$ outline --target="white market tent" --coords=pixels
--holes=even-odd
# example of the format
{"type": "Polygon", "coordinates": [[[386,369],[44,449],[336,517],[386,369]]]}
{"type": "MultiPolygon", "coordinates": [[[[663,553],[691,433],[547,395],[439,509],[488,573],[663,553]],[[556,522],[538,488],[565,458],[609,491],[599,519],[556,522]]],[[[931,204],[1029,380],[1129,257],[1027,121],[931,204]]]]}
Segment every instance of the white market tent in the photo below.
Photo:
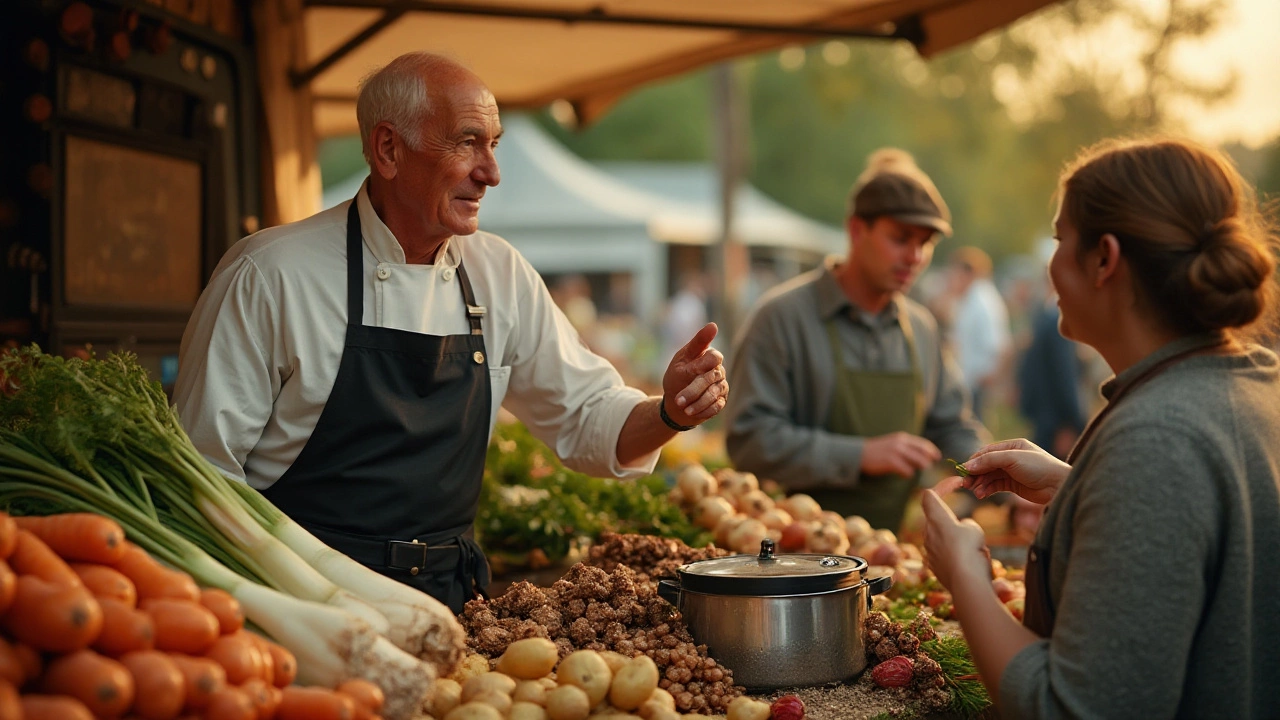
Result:
{"type": "MultiPolygon", "coordinates": [[[[509,114],[503,118],[504,136],[497,153],[502,179],[498,186],[488,190],[481,204],[480,227],[508,239],[542,275],[612,273],[632,275],[632,306],[641,318],[655,317],[668,293],[668,252],[671,244],[706,246],[717,242],[721,236],[716,169],[708,164],[674,163],[614,163],[595,166],[571,153],[524,114],[509,114]]],[[[814,260],[843,248],[843,233],[792,212],[747,185],[740,187],[734,222],[740,240],[749,247],[799,252],[814,260]]],[[[329,187],[324,194],[323,205],[329,208],[354,196],[365,176],[360,173],[329,187]]]]}

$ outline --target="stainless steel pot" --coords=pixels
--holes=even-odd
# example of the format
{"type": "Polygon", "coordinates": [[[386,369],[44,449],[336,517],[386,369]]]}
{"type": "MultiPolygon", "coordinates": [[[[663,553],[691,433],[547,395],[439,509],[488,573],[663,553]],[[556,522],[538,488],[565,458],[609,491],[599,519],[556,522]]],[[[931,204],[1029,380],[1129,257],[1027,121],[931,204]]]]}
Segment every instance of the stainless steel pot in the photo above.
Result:
{"type": "Polygon", "coordinates": [[[772,540],[763,541],[759,555],[739,555],[693,562],[678,568],[679,582],[665,580],[659,583],[659,594],[678,608],[696,641],[707,646],[709,654],[733,672],[734,683],[751,688],[768,688],[810,686],[845,680],[861,673],[867,664],[862,630],[873,596],[890,589],[891,577],[866,579],[867,562],[861,558],[837,555],[797,554],[774,555],[772,540]]]}

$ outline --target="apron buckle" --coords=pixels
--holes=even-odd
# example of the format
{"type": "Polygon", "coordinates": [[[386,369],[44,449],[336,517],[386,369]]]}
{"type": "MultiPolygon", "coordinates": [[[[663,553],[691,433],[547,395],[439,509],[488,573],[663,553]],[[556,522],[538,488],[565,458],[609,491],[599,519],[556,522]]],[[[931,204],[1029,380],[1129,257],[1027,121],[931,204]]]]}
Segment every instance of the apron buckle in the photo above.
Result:
{"type": "Polygon", "coordinates": [[[416,541],[410,542],[392,540],[387,542],[386,560],[385,567],[403,570],[409,570],[411,574],[415,575],[425,566],[428,549],[427,545],[416,541]]]}

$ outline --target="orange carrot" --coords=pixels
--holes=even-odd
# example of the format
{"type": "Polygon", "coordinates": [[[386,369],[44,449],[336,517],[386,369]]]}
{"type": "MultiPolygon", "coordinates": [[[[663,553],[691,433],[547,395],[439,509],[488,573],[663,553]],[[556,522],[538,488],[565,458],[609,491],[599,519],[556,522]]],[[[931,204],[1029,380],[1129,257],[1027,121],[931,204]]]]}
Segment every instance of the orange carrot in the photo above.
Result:
{"type": "Polygon", "coordinates": [[[16,540],[17,526],[12,517],[6,513],[0,512],[0,559],[7,559],[12,553],[16,545],[16,540]]]}
{"type": "Polygon", "coordinates": [[[21,658],[13,645],[0,636],[0,680],[10,683],[16,687],[21,687],[27,679],[26,671],[21,658]]]}
{"type": "Polygon", "coordinates": [[[16,575],[6,561],[0,559],[0,614],[7,610],[13,599],[16,586],[16,575]]]}
{"type": "Polygon", "coordinates": [[[132,651],[153,649],[155,645],[155,632],[154,621],[148,613],[132,608],[120,601],[108,598],[99,598],[98,602],[103,611],[104,622],[102,631],[92,647],[99,652],[112,657],[118,657],[132,651]]]}
{"type": "Polygon", "coordinates": [[[133,678],[123,664],[89,650],[82,650],[55,658],[49,664],[41,683],[41,689],[50,694],[74,697],[86,705],[96,717],[113,720],[124,714],[133,703],[135,691],[133,678]]]}
{"type": "Polygon", "coordinates": [[[28,694],[20,696],[20,702],[23,720],[95,720],[93,715],[84,704],[77,699],[65,696],[28,694]]]}
{"type": "Polygon", "coordinates": [[[0,720],[22,720],[22,710],[18,693],[15,686],[5,681],[0,681],[0,720]]]}
{"type": "Polygon", "coordinates": [[[242,631],[218,637],[204,656],[219,663],[226,672],[228,682],[233,685],[239,685],[249,680],[262,677],[263,665],[262,652],[247,631],[242,631]]]}
{"type": "Polygon", "coordinates": [[[112,598],[124,603],[131,608],[136,607],[137,601],[137,591],[132,581],[121,572],[107,565],[88,563],[72,563],[71,568],[95,597],[102,598],[112,598]]]}
{"type": "Polygon", "coordinates": [[[23,684],[41,676],[43,672],[43,659],[41,653],[28,645],[22,644],[14,644],[13,650],[23,668],[25,680],[23,684]]]}
{"type": "Polygon", "coordinates": [[[262,673],[260,677],[269,685],[274,686],[275,680],[275,661],[270,649],[270,641],[258,634],[250,631],[245,631],[250,640],[258,647],[262,661],[262,673]]]}
{"type": "Polygon", "coordinates": [[[207,707],[214,693],[226,686],[225,671],[215,662],[206,658],[193,657],[177,653],[171,653],[167,655],[184,677],[184,710],[189,711],[198,711],[207,707]]]}
{"type": "Polygon", "coordinates": [[[181,711],[185,702],[184,676],[170,656],[159,651],[144,650],[126,654],[119,660],[132,675],[135,685],[135,699],[131,712],[142,720],[173,720],[181,711]]]}
{"type": "Polygon", "coordinates": [[[354,678],[345,681],[338,686],[336,690],[340,693],[352,698],[355,703],[366,710],[372,715],[380,713],[385,702],[385,694],[380,687],[366,680],[354,678]]]}
{"type": "Polygon", "coordinates": [[[14,518],[17,526],[38,536],[60,556],[69,561],[83,561],[110,564],[117,562],[124,552],[125,533],[118,523],[104,516],[92,513],[64,513],[42,517],[36,516],[14,518]]]}
{"type": "Polygon", "coordinates": [[[197,601],[200,596],[199,589],[192,578],[185,573],[168,568],[154,559],[144,550],[136,545],[126,542],[123,556],[113,566],[133,582],[139,599],[150,598],[173,598],[197,601]]]}
{"type": "Polygon", "coordinates": [[[82,585],[69,586],[53,584],[33,575],[25,575],[18,578],[14,601],[1,622],[12,637],[39,650],[55,652],[70,652],[87,648],[102,631],[103,615],[101,607],[82,585]]]}
{"type": "Polygon", "coordinates": [[[355,715],[354,702],[351,698],[329,689],[291,685],[284,689],[281,703],[276,714],[276,720],[353,720],[355,715]]]}
{"type": "Polygon", "coordinates": [[[291,651],[271,641],[265,641],[273,664],[273,683],[276,687],[283,688],[292,684],[297,674],[297,662],[291,651]]]}
{"type": "Polygon", "coordinates": [[[202,714],[203,720],[257,720],[257,710],[248,695],[239,688],[228,686],[214,693],[202,714]]]}
{"type": "Polygon", "coordinates": [[[265,680],[258,678],[247,681],[241,685],[240,689],[248,695],[257,713],[258,720],[269,720],[275,716],[282,697],[282,691],[265,680]]]}
{"type": "Polygon", "coordinates": [[[13,571],[20,575],[33,575],[49,582],[62,585],[81,585],[79,578],[71,569],[69,565],[38,537],[29,531],[18,529],[15,548],[8,561],[13,571]]]}
{"type": "Polygon", "coordinates": [[[200,603],[212,612],[218,619],[221,633],[225,635],[236,632],[244,626],[244,616],[243,611],[238,601],[228,593],[218,589],[208,588],[201,590],[200,603]]]}
{"type": "Polygon", "coordinates": [[[141,609],[151,616],[155,627],[155,647],[160,650],[200,655],[206,652],[219,637],[219,626],[217,618],[199,603],[187,600],[161,598],[142,600],[141,609]]]}

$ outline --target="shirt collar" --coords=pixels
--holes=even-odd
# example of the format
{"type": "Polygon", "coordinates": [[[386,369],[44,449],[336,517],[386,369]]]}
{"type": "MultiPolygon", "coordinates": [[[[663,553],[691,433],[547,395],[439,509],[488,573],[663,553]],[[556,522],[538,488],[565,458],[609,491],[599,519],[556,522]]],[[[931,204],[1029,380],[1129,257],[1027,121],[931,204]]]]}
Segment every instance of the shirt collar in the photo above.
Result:
{"type": "Polygon", "coordinates": [[[870,313],[854,305],[845,294],[834,275],[834,268],[843,260],[836,256],[829,256],[824,261],[821,273],[816,283],[817,301],[820,314],[824,320],[840,315],[848,315],[871,327],[896,324],[900,313],[901,297],[896,294],[890,303],[879,313],[870,313]]]}
{"type": "Polygon", "coordinates": [[[1115,394],[1141,376],[1157,364],[1177,354],[1211,346],[1223,342],[1223,336],[1218,333],[1206,333],[1179,338],[1168,343],[1102,384],[1100,391],[1105,399],[1110,400],[1115,394]]]}
{"type": "MultiPolygon", "coordinates": [[[[355,198],[360,219],[364,243],[379,263],[406,265],[406,257],[402,246],[374,209],[368,197],[368,179],[366,178],[355,198]]],[[[453,238],[449,238],[436,255],[435,265],[442,266],[456,267],[459,263],[454,247],[453,238]]]]}

